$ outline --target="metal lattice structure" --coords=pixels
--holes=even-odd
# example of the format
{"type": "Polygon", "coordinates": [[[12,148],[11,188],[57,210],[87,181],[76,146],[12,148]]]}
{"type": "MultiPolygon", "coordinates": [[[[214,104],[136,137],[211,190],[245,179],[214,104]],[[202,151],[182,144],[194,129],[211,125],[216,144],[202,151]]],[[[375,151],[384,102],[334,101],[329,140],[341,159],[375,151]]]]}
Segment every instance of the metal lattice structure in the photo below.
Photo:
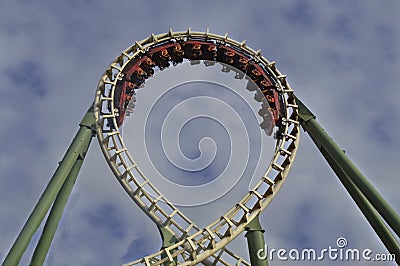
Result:
{"type": "Polygon", "coordinates": [[[248,47],[244,41],[240,43],[225,36],[221,36],[207,32],[194,32],[189,30],[182,32],[175,32],[171,30],[166,34],[155,35],[136,43],[124,51],[111,64],[101,78],[96,95],[95,104],[96,127],[97,135],[105,157],[115,175],[126,191],[139,207],[160,227],[166,228],[177,238],[177,243],[163,249],[159,252],[134,262],[125,265],[133,265],[141,264],[150,265],[163,265],[168,262],[189,265],[197,264],[208,258],[208,264],[232,265],[232,258],[237,266],[250,264],[225,248],[227,244],[244,231],[250,222],[265,209],[280,189],[286,178],[296,154],[299,140],[299,125],[296,102],[292,90],[286,80],[286,76],[279,72],[274,62],[270,62],[261,55],[260,51],[256,51],[248,47]],[[249,55],[251,59],[269,72],[272,77],[274,89],[281,99],[280,136],[277,140],[275,152],[266,172],[248,193],[228,211],[216,220],[204,228],[200,228],[167,199],[152,183],[141,170],[126,147],[118,127],[120,112],[111,106],[115,106],[117,82],[125,76],[124,70],[131,62],[140,58],[154,47],[170,42],[183,42],[191,40],[200,40],[231,47],[249,55]]]}
{"type": "Polygon", "coordinates": [[[103,153],[114,174],[130,197],[158,227],[163,239],[162,249],[158,252],[124,265],[132,265],[250,265],[246,260],[227,249],[227,245],[246,229],[251,265],[268,265],[267,260],[256,257],[254,253],[264,247],[263,231],[258,219],[260,214],[277,194],[285,181],[295,157],[299,142],[300,126],[306,131],[383,243],[400,265],[400,245],[387,226],[391,228],[396,235],[400,237],[400,217],[378,192],[319,124],[315,116],[294,94],[284,75],[258,51],[249,48],[245,41],[238,42],[229,38],[227,34],[222,36],[205,32],[194,32],[190,30],[153,35],[131,46],[115,59],[102,75],[96,91],[95,101],[79,124],[79,130],[5,259],[2,265],[7,266],[18,265],[26,249],[48,212],[49,214],[42,233],[31,260],[31,265],[43,265],[63,211],[91,142],[92,136],[97,135],[103,153]],[[203,60],[207,66],[219,61],[237,72],[235,78],[241,79],[245,78],[256,85],[257,89],[255,99],[262,102],[262,109],[258,112],[264,119],[261,126],[269,136],[275,130],[275,149],[271,161],[265,165],[266,172],[248,192],[226,212],[217,217],[215,221],[202,228],[187,217],[170,201],[162,193],[140,169],[125,145],[120,130],[126,114],[132,112],[135,88],[137,89],[158,70],[181,63],[184,59],[198,63],[203,60]]]}

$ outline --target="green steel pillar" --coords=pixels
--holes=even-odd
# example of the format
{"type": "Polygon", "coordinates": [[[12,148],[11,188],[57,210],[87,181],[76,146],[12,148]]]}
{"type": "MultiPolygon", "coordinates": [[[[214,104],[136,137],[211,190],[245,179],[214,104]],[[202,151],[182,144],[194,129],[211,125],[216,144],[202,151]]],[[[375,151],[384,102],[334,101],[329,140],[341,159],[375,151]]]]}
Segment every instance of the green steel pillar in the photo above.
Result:
{"type": "Polygon", "coordinates": [[[301,124],[303,128],[309,135],[312,139],[338,177],[369,222],[390,252],[399,257],[399,244],[385,225],[379,215],[379,213],[397,235],[400,236],[400,218],[390,205],[384,199],[360,171],[337,145],[323,128],[318,123],[315,116],[300,100],[296,98],[299,108],[299,115],[301,124]]]}
{"type": "Polygon", "coordinates": [[[83,163],[83,158],[78,158],[65,182],[62,187],[54,203],[50,213],[43,230],[42,234],[34,252],[30,265],[33,266],[42,266],[45,259],[61,218],[66,204],[70,195],[81,167],[83,163]]]}
{"type": "MultiPolygon", "coordinates": [[[[161,226],[157,226],[161,235],[162,241],[162,245],[161,249],[167,248],[168,247],[176,243],[177,240],[175,236],[171,231],[169,228],[161,226]]],[[[177,265],[176,260],[172,263],[168,262],[163,264],[166,266],[172,266],[177,265]]],[[[162,259],[166,258],[164,257],[166,256],[162,256],[162,259]]]]}
{"type": "Polygon", "coordinates": [[[264,232],[259,221],[259,215],[257,215],[248,225],[246,228],[247,233],[244,235],[247,239],[249,255],[250,257],[250,261],[252,266],[268,266],[267,249],[265,243],[264,236],[264,232]]]}
{"type": "Polygon", "coordinates": [[[395,258],[396,262],[400,265],[400,246],[388,228],[375,209],[367,199],[355,185],[341,167],[337,165],[333,159],[327,155],[325,157],[329,164],[336,174],[343,185],[359,208],[370,224],[385,246],[391,254],[395,254],[395,258]]]}
{"type": "Polygon", "coordinates": [[[79,158],[84,158],[95,131],[94,130],[95,121],[93,104],[87,112],[80,124],[80,128],[74,139],[63,158],[37,203],[17,238],[6,257],[2,265],[5,266],[13,266],[18,265],[22,256],[30,242],[33,236],[42,222],[68,176],[79,158]]]}

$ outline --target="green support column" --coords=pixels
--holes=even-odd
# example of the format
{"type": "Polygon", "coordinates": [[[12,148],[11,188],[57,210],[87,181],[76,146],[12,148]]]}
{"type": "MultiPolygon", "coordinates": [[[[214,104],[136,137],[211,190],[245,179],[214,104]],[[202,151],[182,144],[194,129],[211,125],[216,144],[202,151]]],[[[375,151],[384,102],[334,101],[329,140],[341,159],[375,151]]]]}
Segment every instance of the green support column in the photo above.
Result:
{"type": "Polygon", "coordinates": [[[315,116],[300,100],[296,98],[299,108],[299,115],[302,127],[310,136],[327,161],[338,176],[340,180],[368,220],[389,251],[397,255],[399,251],[399,244],[382,221],[377,212],[378,212],[398,236],[400,235],[400,218],[390,205],[384,199],[379,193],[332,139],[316,120],[315,116]]]}
{"type": "Polygon", "coordinates": [[[343,170],[335,162],[329,155],[324,152],[322,152],[327,160],[327,161],[336,174],[343,185],[368,221],[382,242],[391,254],[395,254],[395,258],[396,262],[400,265],[400,246],[388,228],[375,209],[367,199],[355,185],[343,170]]]}
{"type": "MultiPolygon", "coordinates": [[[[160,226],[157,226],[161,235],[162,241],[162,245],[161,249],[167,248],[168,247],[176,243],[177,239],[176,238],[169,228],[160,226]]],[[[165,266],[172,266],[177,265],[176,260],[172,263],[164,263],[165,266]]],[[[166,258],[164,257],[166,256],[162,256],[162,259],[166,258]]]]}
{"type": "Polygon", "coordinates": [[[32,258],[30,265],[33,266],[39,266],[43,265],[45,259],[53,239],[64,210],[64,209],[76,180],[83,162],[83,158],[78,158],[65,182],[56,198],[43,230],[41,237],[37,245],[32,258]]]}
{"type": "Polygon", "coordinates": [[[268,266],[267,251],[264,238],[264,232],[259,221],[259,215],[257,215],[248,225],[246,228],[247,233],[244,235],[247,239],[249,255],[250,255],[250,261],[252,266],[268,266]]]}
{"type": "Polygon", "coordinates": [[[52,204],[77,160],[80,156],[85,155],[91,140],[94,135],[94,127],[95,121],[93,104],[87,112],[80,124],[80,128],[74,139],[63,158],[37,203],[17,238],[6,257],[2,265],[5,266],[13,266],[18,265],[22,256],[30,242],[33,236],[42,222],[52,204]]]}

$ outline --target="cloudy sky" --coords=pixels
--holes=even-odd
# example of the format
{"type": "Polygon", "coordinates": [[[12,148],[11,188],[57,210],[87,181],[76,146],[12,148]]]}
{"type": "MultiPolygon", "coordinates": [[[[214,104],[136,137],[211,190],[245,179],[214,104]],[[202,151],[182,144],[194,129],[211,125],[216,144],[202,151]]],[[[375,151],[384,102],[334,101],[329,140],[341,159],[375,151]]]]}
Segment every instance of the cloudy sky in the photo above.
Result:
{"type": "MultiPolygon", "coordinates": [[[[4,0],[0,12],[0,123],[1,144],[0,159],[0,261],[4,258],[76,132],[81,118],[93,100],[98,81],[105,68],[123,49],[153,33],[164,33],[170,28],[179,31],[191,26],[193,30],[202,31],[209,27],[211,32],[222,34],[229,31],[231,39],[246,40],[250,47],[262,50],[265,57],[276,62],[280,71],[286,74],[298,97],[302,99],[317,116],[320,122],[393,207],[400,213],[398,162],[400,112],[398,87],[400,83],[400,33],[398,12],[400,5],[398,1],[282,1],[278,3],[217,1],[166,1],[155,4],[148,1],[40,1],[4,0]]],[[[133,203],[113,176],[102,155],[96,139],[94,139],[47,259],[48,265],[118,265],[157,251],[161,245],[156,227],[133,203]]],[[[302,134],[297,158],[286,183],[277,197],[260,218],[266,230],[266,240],[270,248],[313,248],[319,250],[335,245],[337,237],[346,237],[349,248],[370,249],[379,254],[387,251],[307,136],[302,134]]],[[[205,205],[196,209],[184,208],[188,215],[201,224],[210,213],[205,205]]],[[[230,247],[243,257],[248,257],[245,239],[240,236],[230,247]]],[[[32,253],[32,244],[21,262],[26,266],[32,253]]],[[[323,265],[337,265],[344,262],[324,261],[323,265]]],[[[273,260],[272,265],[287,263],[273,260]]],[[[230,206],[230,201],[219,204],[230,206]]]]}

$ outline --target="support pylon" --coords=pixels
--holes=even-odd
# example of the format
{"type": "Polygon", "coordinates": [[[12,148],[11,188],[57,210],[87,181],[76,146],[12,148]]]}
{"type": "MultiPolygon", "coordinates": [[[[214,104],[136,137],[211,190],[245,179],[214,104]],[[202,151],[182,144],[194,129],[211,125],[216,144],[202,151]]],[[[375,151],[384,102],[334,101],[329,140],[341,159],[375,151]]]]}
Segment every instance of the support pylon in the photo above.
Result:
{"type": "Polygon", "coordinates": [[[244,235],[247,239],[249,255],[250,257],[250,261],[252,266],[268,266],[267,250],[265,247],[264,231],[259,221],[259,215],[257,215],[248,225],[246,228],[247,233],[244,235]]]}
{"type": "Polygon", "coordinates": [[[400,264],[400,245],[385,224],[379,215],[380,214],[387,223],[398,236],[400,236],[400,217],[389,204],[380,194],[368,180],[339,147],[328,134],[320,125],[316,120],[316,116],[296,97],[301,125],[311,138],[346,189],[349,193],[377,234],[390,253],[395,255],[397,264],[400,264]]]}
{"type": "MultiPolygon", "coordinates": [[[[66,185],[66,181],[68,176],[72,179],[76,179],[76,175],[75,171],[79,171],[80,166],[84,159],[92,139],[95,133],[95,124],[94,109],[92,104],[80,124],[80,128],[67,151],[40,198],[6,257],[2,265],[5,266],[13,266],[18,265],[33,236],[36,232],[58,195],[61,197],[68,197],[71,192],[74,181],[70,185],[66,185]],[[60,190],[64,185],[71,188],[65,189],[64,188],[60,196],[60,190]]],[[[35,255],[34,258],[35,265],[41,265],[43,261],[54,235],[55,228],[56,230],[59,220],[55,217],[62,214],[53,215],[58,211],[54,211],[49,217],[35,255]]],[[[53,208],[60,208],[57,203],[53,208]]]]}

